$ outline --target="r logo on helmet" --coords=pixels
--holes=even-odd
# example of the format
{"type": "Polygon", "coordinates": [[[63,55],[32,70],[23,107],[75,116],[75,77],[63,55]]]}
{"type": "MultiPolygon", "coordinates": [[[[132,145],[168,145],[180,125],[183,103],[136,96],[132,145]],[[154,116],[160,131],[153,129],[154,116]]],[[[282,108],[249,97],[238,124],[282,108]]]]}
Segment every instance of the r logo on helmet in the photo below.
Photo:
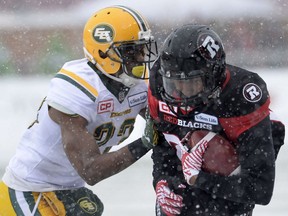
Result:
{"type": "Polygon", "coordinates": [[[204,58],[209,61],[214,61],[216,58],[216,61],[221,54],[218,52],[220,48],[220,47],[219,43],[213,39],[214,38],[207,34],[202,34],[204,35],[200,35],[198,41],[198,45],[200,53],[203,57],[204,58]]]}
{"type": "Polygon", "coordinates": [[[97,26],[96,26],[93,32],[93,37],[97,42],[101,43],[105,43],[110,42],[112,41],[114,36],[114,32],[112,28],[113,27],[111,27],[107,25],[102,24],[97,26]]]}

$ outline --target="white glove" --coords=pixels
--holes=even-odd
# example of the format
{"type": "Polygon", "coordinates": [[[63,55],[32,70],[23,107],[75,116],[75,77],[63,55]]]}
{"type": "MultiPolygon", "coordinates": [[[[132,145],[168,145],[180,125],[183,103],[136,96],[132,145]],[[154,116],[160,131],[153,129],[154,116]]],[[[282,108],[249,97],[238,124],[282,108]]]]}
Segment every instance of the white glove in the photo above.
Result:
{"type": "Polygon", "coordinates": [[[181,160],[182,164],[182,168],[185,179],[187,182],[187,183],[191,185],[190,180],[193,176],[198,175],[202,165],[203,160],[203,156],[208,145],[208,143],[209,142],[205,141],[203,142],[191,149],[190,153],[186,152],[188,151],[183,151],[182,157],[181,160]]]}
{"type": "MultiPolygon", "coordinates": [[[[161,208],[164,213],[168,216],[172,216],[179,215],[181,212],[181,208],[184,206],[182,202],[183,200],[182,196],[175,194],[173,191],[172,192],[168,186],[168,182],[165,180],[161,180],[157,183],[156,188],[156,193],[157,201],[161,208]]],[[[178,186],[180,187],[179,188],[183,186],[184,187],[185,187],[183,184],[178,186]]]]}

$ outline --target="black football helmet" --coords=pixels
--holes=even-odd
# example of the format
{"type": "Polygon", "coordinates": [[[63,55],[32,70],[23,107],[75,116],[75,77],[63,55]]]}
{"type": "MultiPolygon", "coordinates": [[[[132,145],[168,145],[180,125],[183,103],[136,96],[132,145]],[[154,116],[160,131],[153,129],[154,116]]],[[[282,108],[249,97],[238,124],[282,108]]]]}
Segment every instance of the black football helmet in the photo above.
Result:
{"type": "Polygon", "coordinates": [[[158,71],[161,77],[162,77],[160,91],[161,98],[170,106],[176,106],[188,110],[202,104],[206,104],[213,98],[217,98],[220,92],[221,88],[226,76],[225,71],[225,54],[223,45],[221,39],[215,32],[205,25],[201,25],[187,24],[177,29],[170,34],[164,42],[159,61],[160,61],[160,67],[158,71]]]}

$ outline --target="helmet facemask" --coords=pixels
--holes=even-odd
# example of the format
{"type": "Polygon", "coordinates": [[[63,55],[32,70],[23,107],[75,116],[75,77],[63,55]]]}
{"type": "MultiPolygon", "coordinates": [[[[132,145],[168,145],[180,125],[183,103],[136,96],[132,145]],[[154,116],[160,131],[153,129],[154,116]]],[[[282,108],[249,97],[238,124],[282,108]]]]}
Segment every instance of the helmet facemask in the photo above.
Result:
{"type": "Polygon", "coordinates": [[[201,62],[197,63],[197,61],[193,58],[181,59],[183,58],[170,58],[169,60],[161,57],[161,65],[159,73],[161,74],[162,78],[163,85],[161,95],[163,100],[170,106],[175,106],[181,109],[185,113],[186,113],[193,108],[198,106],[200,104],[207,103],[208,98],[211,92],[215,85],[215,80],[214,82],[213,76],[209,76],[209,73],[207,73],[208,68],[201,67],[201,62]]]}
{"type": "Polygon", "coordinates": [[[138,79],[149,79],[148,72],[151,68],[151,64],[155,61],[158,52],[156,42],[153,40],[139,39],[141,40],[127,41],[121,41],[113,42],[108,49],[105,54],[113,61],[121,64],[121,69],[123,70],[116,74],[114,74],[118,77],[126,79],[130,77],[130,79],[135,81],[138,79]]]}
{"type": "Polygon", "coordinates": [[[162,78],[162,87],[160,87],[160,93],[162,98],[169,106],[172,111],[171,107],[181,108],[182,113],[187,113],[194,108],[202,105],[206,105],[218,97],[221,89],[222,84],[225,78],[225,55],[222,43],[218,35],[207,27],[203,26],[189,24],[177,29],[168,36],[164,43],[162,52],[160,56],[160,68],[159,72],[162,78]]]}

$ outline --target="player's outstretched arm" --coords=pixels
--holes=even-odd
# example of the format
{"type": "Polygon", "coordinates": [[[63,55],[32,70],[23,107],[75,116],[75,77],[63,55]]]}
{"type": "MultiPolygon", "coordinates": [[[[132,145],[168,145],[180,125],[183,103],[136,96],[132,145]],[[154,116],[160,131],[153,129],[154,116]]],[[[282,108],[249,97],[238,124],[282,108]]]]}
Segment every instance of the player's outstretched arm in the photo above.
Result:
{"type": "Polygon", "coordinates": [[[87,184],[92,185],[121,171],[129,166],[146,153],[148,150],[140,152],[137,151],[143,146],[140,138],[129,145],[125,146],[117,151],[109,153],[101,154],[97,144],[92,134],[89,133],[86,128],[87,120],[80,116],[74,117],[63,113],[53,108],[50,108],[49,113],[50,117],[61,127],[62,141],[65,152],[70,162],[87,184]],[[134,155],[131,153],[131,149],[136,151],[134,155]]]}

